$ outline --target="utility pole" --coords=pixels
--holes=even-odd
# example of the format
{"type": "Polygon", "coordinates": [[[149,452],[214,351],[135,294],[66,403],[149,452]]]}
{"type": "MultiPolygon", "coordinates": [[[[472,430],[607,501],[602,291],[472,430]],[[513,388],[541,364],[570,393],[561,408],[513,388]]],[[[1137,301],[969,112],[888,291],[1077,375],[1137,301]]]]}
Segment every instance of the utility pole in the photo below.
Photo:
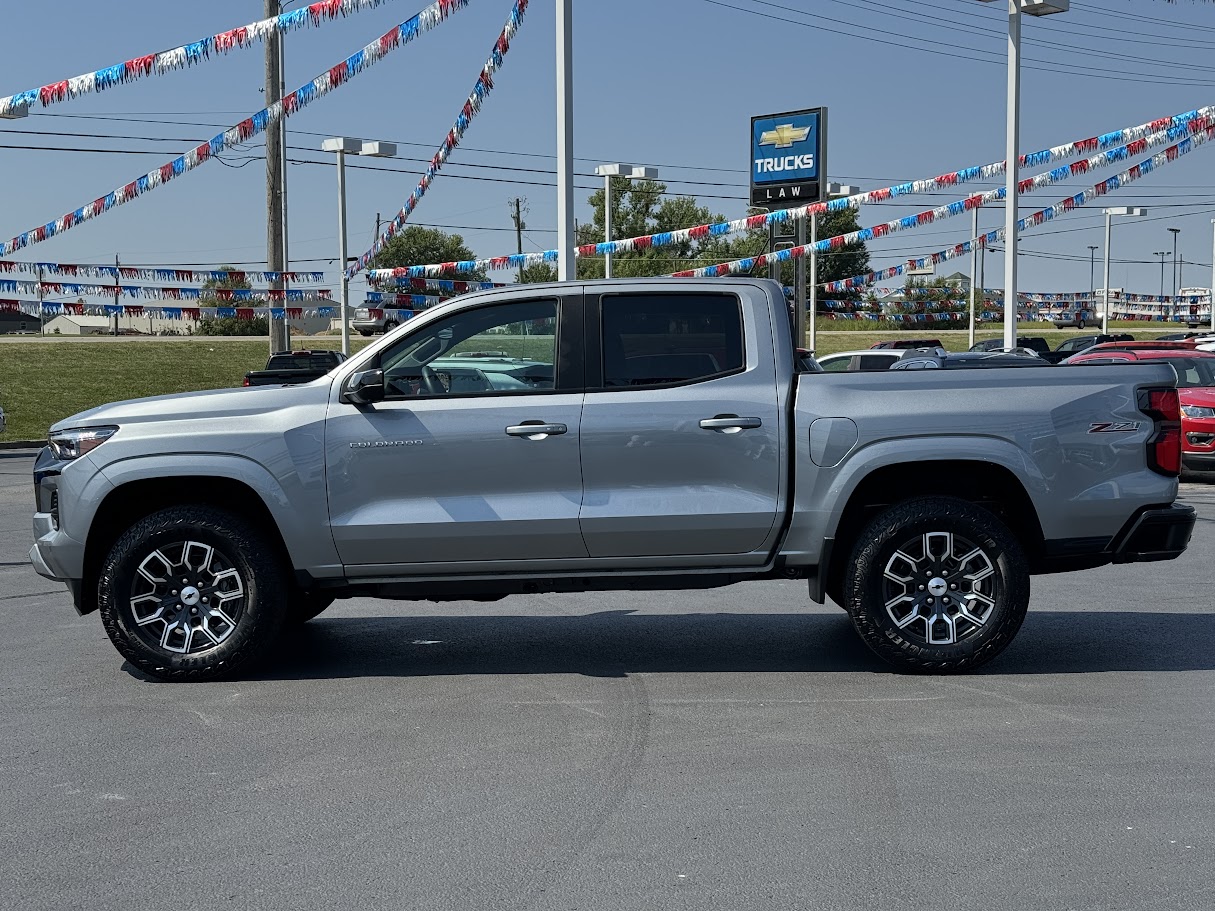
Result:
{"type": "MultiPolygon", "coordinates": [[[[522,235],[523,230],[526,226],[522,219],[522,213],[524,209],[524,205],[526,201],[516,197],[513,201],[513,205],[508,203],[512,211],[512,219],[515,225],[517,242],[517,254],[523,254],[522,235]]],[[[521,266],[519,272],[518,279],[519,283],[523,281],[523,267],[521,266]]]]}
{"type": "Polygon", "coordinates": [[[1097,245],[1088,245],[1088,249],[1090,250],[1090,301],[1095,293],[1094,277],[1095,252],[1098,247],[1097,245]]]}
{"type": "MultiPolygon", "coordinates": [[[[114,293],[114,299],[115,307],[119,307],[120,293],[120,279],[119,275],[120,267],[120,259],[116,253],[115,260],[115,273],[114,280],[115,284],[114,293]]],[[[114,317],[114,323],[112,333],[114,336],[118,336],[118,311],[116,310],[114,317]]]]}
{"type": "MultiPolygon", "coordinates": [[[[284,222],[283,155],[282,130],[270,129],[266,133],[267,271],[285,272],[284,253],[284,222]]],[[[281,101],[282,75],[280,61],[281,34],[265,42],[264,73],[266,107],[281,101]]],[[[269,330],[269,348],[271,353],[290,349],[289,327],[286,319],[279,320],[272,317],[268,318],[269,330]]],[[[280,0],[264,0],[264,18],[277,17],[281,12],[280,0]]],[[[283,281],[271,282],[272,290],[279,291],[284,289],[283,281]]]]}

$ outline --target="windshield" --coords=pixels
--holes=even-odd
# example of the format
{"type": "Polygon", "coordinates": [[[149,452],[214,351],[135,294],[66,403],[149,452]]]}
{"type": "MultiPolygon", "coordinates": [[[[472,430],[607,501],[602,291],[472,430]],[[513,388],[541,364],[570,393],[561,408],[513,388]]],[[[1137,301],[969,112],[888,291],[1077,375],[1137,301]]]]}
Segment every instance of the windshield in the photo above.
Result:
{"type": "Polygon", "coordinates": [[[1178,373],[1178,388],[1207,387],[1215,387],[1215,358],[1183,357],[1174,358],[1144,359],[1143,363],[1166,363],[1172,365],[1178,373]]]}

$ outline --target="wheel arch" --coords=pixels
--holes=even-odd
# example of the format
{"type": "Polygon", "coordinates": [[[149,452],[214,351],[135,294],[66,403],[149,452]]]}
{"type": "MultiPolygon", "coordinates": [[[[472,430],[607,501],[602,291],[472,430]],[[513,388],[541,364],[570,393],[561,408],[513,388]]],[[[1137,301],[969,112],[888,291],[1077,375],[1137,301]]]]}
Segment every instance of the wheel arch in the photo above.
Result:
{"type": "MultiPolygon", "coordinates": [[[[222,509],[251,521],[266,535],[286,567],[294,568],[291,552],[283,535],[282,526],[268,502],[265,484],[252,483],[246,470],[244,477],[235,477],[212,466],[209,472],[205,466],[195,465],[193,472],[167,472],[162,469],[152,474],[129,467],[127,472],[110,473],[114,486],[101,501],[91,520],[85,543],[82,589],[79,605],[82,614],[97,610],[96,588],[101,566],[114,541],[136,521],[161,509],[196,503],[222,509]]],[[[279,495],[275,504],[281,509],[286,506],[286,499],[276,487],[270,491],[279,495]]]]}
{"type": "Polygon", "coordinates": [[[1032,499],[1021,480],[1011,468],[997,462],[971,459],[930,460],[927,470],[924,462],[887,464],[876,467],[864,474],[852,488],[829,537],[830,545],[823,554],[825,566],[821,568],[817,588],[820,593],[828,593],[838,586],[858,535],[867,523],[881,511],[903,501],[924,496],[948,496],[958,498],[990,510],[1006,525],[1022,545],[1031,569],[1038,569],[1044,558],[1044,534],[1032,499]]]}

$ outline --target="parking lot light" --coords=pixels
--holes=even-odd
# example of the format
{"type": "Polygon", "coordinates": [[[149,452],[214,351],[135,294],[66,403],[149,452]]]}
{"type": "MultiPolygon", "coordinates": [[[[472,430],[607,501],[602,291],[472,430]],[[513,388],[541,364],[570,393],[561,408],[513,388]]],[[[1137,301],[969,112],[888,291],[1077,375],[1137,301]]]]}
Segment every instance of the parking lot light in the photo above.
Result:
{"type": "Polygon", "coordinates": [[[1140,217],[1147,214],[1147,209],[1139,207],[1111,207],[1103,210],[1105,221],[1104,283],[1103,290],[1102,319],[1102,334],[1108,334],[1109,327],[1110,291],[1110,245],[1111,239],[1112,217],[1116,216],[1125,217],[1140,217]]]}
{"type": "Polygon", "coordinates": [[[1018,181],[1019,173],[1020,39],[1022,13],[1037,17],[1066,12],[1069,8],[1069,0],[1007,0],[1009,13],[1008,28],[1006,131],[1005,268],[1004,297],[1004,347],[1012,348],[1016,346],[1017,320],[1018,181]]]}
{"type": "Polygon", "coordinates": [[[366,141],[348,137],[332,137],[322,141],[322,151],[337,153],[338,196],[339,200],[338,225],[339,266],[340,272],[341,350],[347,357],[350,352],[349,323],[349,280],[346,273],[348,251],[347,246],[345,166],[345,156],[349,154],[384,158],[395,157],[397,150],[395,143],[379,141],[366,141]]]}
{"type": "MultiPolygon", "coordinates": [[[[595,170],[596,175],[604,177],[604,221],[605,243],[610,243],[612,238],[611,177],[628,177],[634,179],[655,180],[658,176],[658,168],[648,166],[637,166],[621,163],[598,164],[595,170]]],[[[609,251],[605,256],[605,278],[612,278],[612,255],[609,251]]]]}

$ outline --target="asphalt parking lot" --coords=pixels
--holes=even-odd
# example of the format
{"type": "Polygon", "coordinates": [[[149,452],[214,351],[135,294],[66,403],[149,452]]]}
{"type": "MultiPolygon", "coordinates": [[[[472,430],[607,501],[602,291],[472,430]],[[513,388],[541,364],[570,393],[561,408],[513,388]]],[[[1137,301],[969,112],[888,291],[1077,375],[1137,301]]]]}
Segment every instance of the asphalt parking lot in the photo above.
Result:
{"type": "Polygon", "coordinates": [[[867,652],[839,609],[809,604],[802,583],[765,583],[707,592],[516,597],[491,605],[346,601],[286,640],[276,661],[247,680],[201,685],[163,684],[140,677],[112,649],[95,614],[77,618],[65,590],[29,568],[30,453],[0,455],[0,907],[26,909],[588,909],[1194,909],[1215,907],[1215,616],[1212,612],[1215,486],[1186,484],[1182,495],[1202,516],[1189,551],[1180,560],[1035,579],[1031,613],[1015,644],[980,672],[950,679],[892,674],[867,652]]]}

